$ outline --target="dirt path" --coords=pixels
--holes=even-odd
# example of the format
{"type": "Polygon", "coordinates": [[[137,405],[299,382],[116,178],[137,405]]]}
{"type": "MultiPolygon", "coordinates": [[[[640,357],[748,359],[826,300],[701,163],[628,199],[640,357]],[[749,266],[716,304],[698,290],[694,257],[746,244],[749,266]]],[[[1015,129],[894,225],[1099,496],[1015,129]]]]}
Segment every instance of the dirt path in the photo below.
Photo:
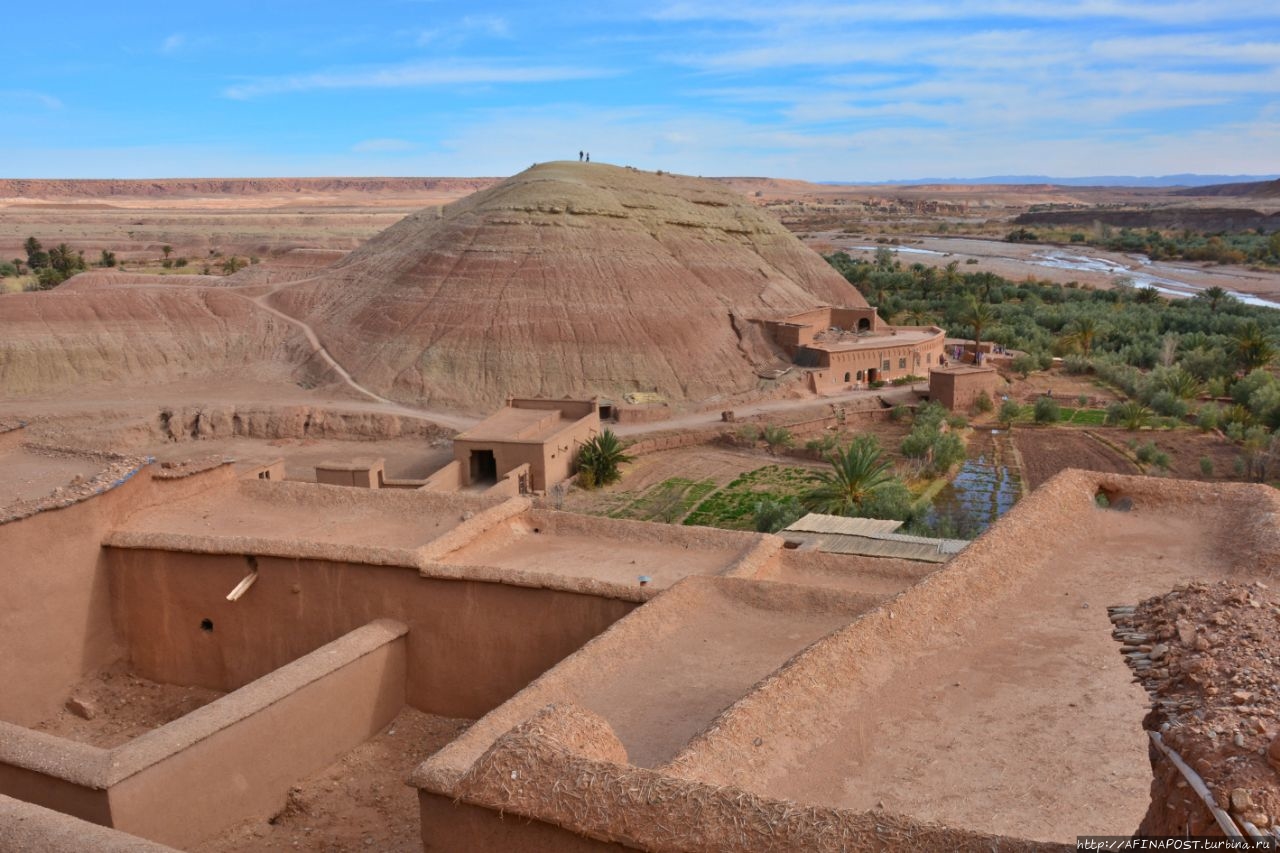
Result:
{"type": "Polygon", "coordinates": [[[267,298],[286,285],[281,285],[257,297],[245,297],[259,307],[300,329],[312,347],[312,351],[320,356],[348,386],[357,392],[387,407],[385,411],[392,414],[404,414],[425,418],[454,429],[464,429],[474,424],[478,420],[440,411],[409,407],[380,395],[357,382],[351,375],[326,349],[311,326],[305,322],[273,307],[266,302],[267,298]]]}

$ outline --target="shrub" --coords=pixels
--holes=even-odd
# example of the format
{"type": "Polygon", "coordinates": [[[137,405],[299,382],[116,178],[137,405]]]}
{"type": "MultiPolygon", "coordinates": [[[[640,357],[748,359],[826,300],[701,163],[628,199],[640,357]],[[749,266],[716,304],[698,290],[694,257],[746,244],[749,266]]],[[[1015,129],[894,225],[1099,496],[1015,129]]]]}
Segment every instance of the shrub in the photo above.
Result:
{"type": "Polygon", "coordinates": [[[784,427],[771,425],[764,428],[761,434],[770,454],[775,454],[779,450],[792,446],[794,439],[789,430],[784,427]]]}
{"type": "Polygon", "coordinates": [[[1014,399],[1008,399],[1003,402],[999,411],[999,417],[1000,421],[1006,424],[1011,424],[1021,416],[1022,412],[1022,408],[1014,399]]]}
{"type": "Polygon", "coordinates": [[[989,413],[994,410],[994,404],[988,393],[984,390],[975,398],[973,406],[974,412],[982,414],[989,413]]]}
{"type": "Polygon", "coordinates": [[[1202,431],[1207,432],[1211,431],[1217,428],[1220,422],[1220,408],[1215,404],[1207,404],[1197,411],[1196,424],[1202,431]]]}
{"type": "Polygon", "coordinates": [[[886,383],[884,380],[877,379],[869,382],[869,387],[873,389],[878,389],[884,387],[886,383]]]}
{"type": "Polygon", "coordinates": [[[775,533],[783,529],[801,517],[805,513],[796,497],[789,497],[782,500],[775,500],[771,498],[765,498],[755,504],[755,531],[763,533],[775,533]]]}
{"type": "Polygon", "coordinates": [[[1028,377],[1030,373],[1038,369],[1039,365],[1039,360],[1034,356],[1027,353],[1023,353],[1014,358],[1011,365],[1013,370],[1021,375],[1024,379],[1028,377]]]}
{"type": "Polygon", "coordinates": [[[1088,395],[1081,393],[1077,398],[1077,404],[1079,408],[1087,408],[1089,404],[1089,399],[1088,395]]]}
{"type": "Polygon", "coordinates": [[[1079,354],[1069,354],[1063,358],[1063,371],[1072,375],[1082,375],[1090,373],[1093,369],[1093,362],[1089,357],[1079,354]]]}
{"type": "Polygon", "coordinates": [[[905,419],[909,415],[911,411],[907,406],[899,404],[894,406],[890,411],[889,416],[891,421],[896,422],[900,422],[905,419]]]}
{"type": "Polygon", "coordinates": [[[1166,417],[1181,419],[1187,414],[1189,407],[1185,401],[1177,397],[1172,391],[1162,390],[1153,395],[1150,401],[1150,406],[1156,413],[1166,417]]]}
{"type": "Polygon", "coordinates": [[[1036,423],[1043,424],[1055,423],[1059,421],[1061,417],[1061,411],[1059,406],[1056,401],[1048,397],[1041,397],[1036,402],[1034,408],[1034,419],[1036,423]]]}
{"type": "Polygon", "coordinates": [[[1143,464],[1147,464],[1151,463],[1159,451],[1155,443],[1150,441],[1137,448],[1136,455],[1138,461],[1143,464]]]}
{"type": "Polygon", "coordinates": [[[1202,476],[1207,477],[1213,477],[1214,465],[1212,458],[1206,456],[1202,456],[1199,461],[1199,465],[1202,476]]]}

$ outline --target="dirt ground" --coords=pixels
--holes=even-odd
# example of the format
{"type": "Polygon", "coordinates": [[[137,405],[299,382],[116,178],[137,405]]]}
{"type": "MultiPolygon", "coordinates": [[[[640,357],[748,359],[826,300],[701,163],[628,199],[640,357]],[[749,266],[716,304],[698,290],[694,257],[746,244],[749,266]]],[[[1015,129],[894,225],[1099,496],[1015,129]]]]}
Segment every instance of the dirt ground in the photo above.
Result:
{"type": "Polygon", "coordinates": [[[1137,466],[1121,454],[1090,435],[1090,431],[1056,427],[1017,427],[1011,433],[1022,462],[1022,476],[1024,485],[1028,490],[1037,488],[1061,470],[1072,468],[1127,474],[1140,473],[1137,466]]]}
{"type": "Polygon", "coordinates": [[[100,671],[82,680],[69,691],[70,702],[82,711],[80,715],[64,707],[54,716],[31,727],[36,730],[102,748],[119,746],[181,717],[219,698],[223,693],[203,688],[161,684],[133,675],[121,664],[100,671]],[[88,713],[92,718],[84,719],[83,713],[88,713]]]}
{"type": "Polygon", "coordinates": [[[193,848],[198,853],[248,853],[266,850],[303,850],[321,853],[350,853],[354,851],[384,853],[416,853],[423,848],[419,828],[417,791],[405,783],[413,768],[463,732],[472,721],[434,716],[406,707],[387,729],[322,771],[291,788],[288,803],[280,813],[246,821],[224,832],[220,837],[193,848]]]}
{"type": "Polygon", "coordinates": [[[1108,435],[1114,441],[1127,443],[1134,440],[1140,444],[1151,442],[1170,457],[1169,476],[1184,479],[1207,480],[1242,480],[1241,476],[1236,473],[1235,465],[1241,454],[1241,448],[1217,433],[1204,433],[1191,429],[1127,432],[1109,431],[1108,435]],[[1206,458],[1211,462],[1211,473],[1206,476],[1201,467],[1201,460],[1206,458]]]}

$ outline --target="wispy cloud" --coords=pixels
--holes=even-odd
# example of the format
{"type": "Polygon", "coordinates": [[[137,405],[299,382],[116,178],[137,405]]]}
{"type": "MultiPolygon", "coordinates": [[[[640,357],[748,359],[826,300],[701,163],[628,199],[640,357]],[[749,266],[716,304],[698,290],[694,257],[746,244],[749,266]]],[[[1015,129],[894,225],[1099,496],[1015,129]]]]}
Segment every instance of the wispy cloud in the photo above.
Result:
{"type": "Polygon", "coordinates": [[[241,100],[270,95],[305,92],[320,90],[367,89],[497,84],[522,84],[573,81],[608,76],[611,72],[595,68],[547,65],[525,66],[502,64],[464,63],[412,63],[383,67],[326,71],[303,74],[261,78],[228,87],[222,92],[226,97],[241,100]]]}
{"type": "Polygon", "coordinates": [[[512,30],[509,20],[503,16],[488,14],[484,15],[468,15],[456,22],[420,31],[415,40],[418,46],[437,46],[441,44],[456,46],[467,40],[476,36],[503,39],[512,38],[512,30]]]}
{"type": "Polygon", "coordinates": [[[180,51],[186,44],[186,36],[181,33],[174,33],[165,38],[161,44],[160,49],[161,53],[168,55],[174,54],[180,51]]]}

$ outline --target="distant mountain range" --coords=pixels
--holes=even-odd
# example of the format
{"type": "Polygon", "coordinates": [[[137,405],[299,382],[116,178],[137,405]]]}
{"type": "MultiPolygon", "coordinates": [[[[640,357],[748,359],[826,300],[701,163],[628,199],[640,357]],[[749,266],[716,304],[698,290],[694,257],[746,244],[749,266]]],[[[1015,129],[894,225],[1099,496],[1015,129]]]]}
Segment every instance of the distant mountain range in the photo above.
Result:
{"type": "Polygon", "coordinates": [[[1280,178],[1278,174],[1262,175],[1223,175],[1176,174],[1159,176],[1106,176],[1058,177],[1039,175],[1012,175],[971,178],[928,178],[904,180],[874,181],[823,181],[818,183],[834,186],[866,186],[887,185],[910,186],[939,184],[960,185],[1006,184],[1013,185],[1110,186],[1147,188],[1168,187],[1194,187],[1266,181],[1280,178]]]}

